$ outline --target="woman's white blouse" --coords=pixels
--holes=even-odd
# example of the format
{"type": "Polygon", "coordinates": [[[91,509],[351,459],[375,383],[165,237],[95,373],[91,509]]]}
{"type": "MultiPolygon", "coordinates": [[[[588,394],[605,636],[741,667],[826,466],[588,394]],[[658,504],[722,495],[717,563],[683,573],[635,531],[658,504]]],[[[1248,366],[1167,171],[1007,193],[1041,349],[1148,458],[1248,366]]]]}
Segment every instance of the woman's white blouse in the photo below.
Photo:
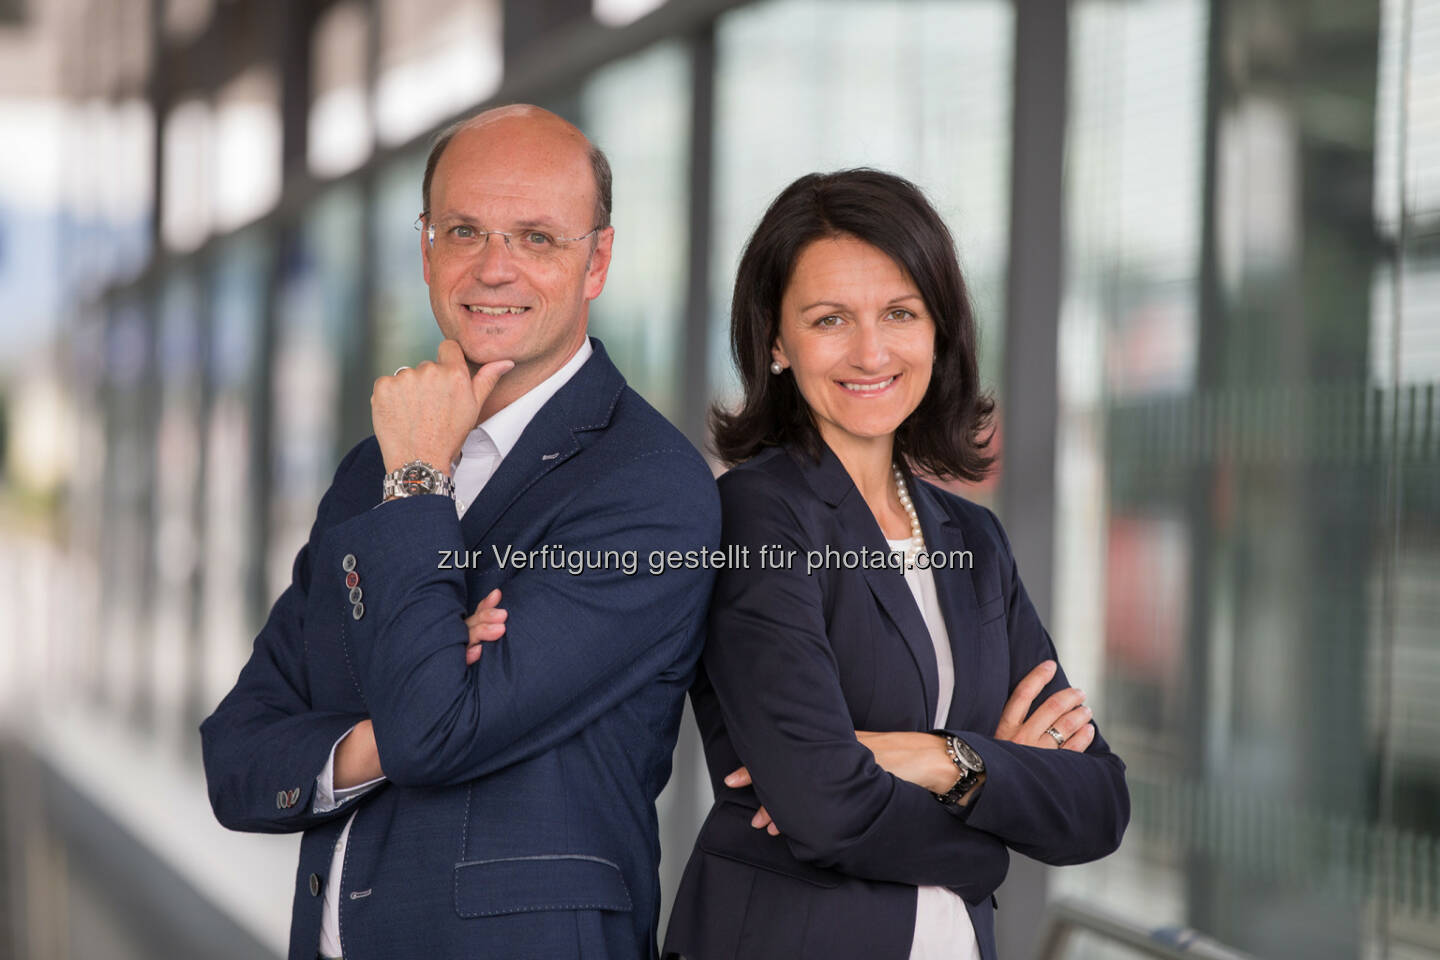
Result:
{"type": "MultiPolygon", "coordinates": [[[[980,955],[972,923],[963,900],[947,888],[938,886],[919,886],[917,890],[917,902],[914,934],[908,960],[979,960],[980,955]]],[[[943,727],[949,711],[954,689],[954,663],[947,631],[939,605],[933,573],[930,569],[909,568],[903,574],[921,613],[934,647],[939,682],[935,728],[943,727]]],[[[887,541],[892,548],[903,553],[911,544],[911,538],[887,541]]]]}

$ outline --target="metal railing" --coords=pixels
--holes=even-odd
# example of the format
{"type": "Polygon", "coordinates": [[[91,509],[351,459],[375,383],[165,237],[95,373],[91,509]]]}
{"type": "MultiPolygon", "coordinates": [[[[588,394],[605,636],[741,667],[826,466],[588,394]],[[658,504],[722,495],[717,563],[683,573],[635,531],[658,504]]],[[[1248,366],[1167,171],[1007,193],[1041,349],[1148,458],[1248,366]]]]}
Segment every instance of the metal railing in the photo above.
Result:
{"type": "Polygon", "coordinates": [[[1117,914],[1071,899],[1060,899],[1049,904],[1044,928],[1036,960],[1062,960],[1072,938],[1078,933],[1085,933],[1132,949],[1147,956],[1172,960],[1257,960],[1250,955],[1232,949],[1190,928],[1172,926],[1147,928],[1117,914]]]}

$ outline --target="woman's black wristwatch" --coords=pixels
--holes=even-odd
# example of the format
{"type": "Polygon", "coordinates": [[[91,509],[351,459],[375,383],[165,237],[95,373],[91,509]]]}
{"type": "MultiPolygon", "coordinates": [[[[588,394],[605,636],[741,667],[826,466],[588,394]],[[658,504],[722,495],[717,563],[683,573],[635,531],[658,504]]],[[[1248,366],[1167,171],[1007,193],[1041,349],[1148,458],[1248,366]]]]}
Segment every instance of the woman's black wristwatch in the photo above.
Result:
{"type": "Polygon", "coordinates": [[[947,754],[960,772],[960,777],[946,794],[933,794],[940,803],[949,806],[958,805],[959,801],[974,788],[985,770],[984,761],[970,746],[956,736],[936,731],[945,737],[947,754]]]}

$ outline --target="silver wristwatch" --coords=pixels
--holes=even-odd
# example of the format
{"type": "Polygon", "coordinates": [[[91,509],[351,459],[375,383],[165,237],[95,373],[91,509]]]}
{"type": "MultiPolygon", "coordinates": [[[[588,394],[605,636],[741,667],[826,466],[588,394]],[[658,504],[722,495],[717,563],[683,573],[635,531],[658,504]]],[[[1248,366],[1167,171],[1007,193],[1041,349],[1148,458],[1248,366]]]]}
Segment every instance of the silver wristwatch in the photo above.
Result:
{"type": "Polygon", "coordinates": [[[415,460],[407,463],[384,477],[382,488],[383,499],[387,500],[393,497],[409,497],[424,494],[439,494],[455,499],[455,489],[453,480],[426,461],[415,460]]]}
{"type": "Polygon", "coordinates": [[[960,777],[946,794],[933,794],[940,803],[947,805],[956,805],[975,785],[985,770],[983,758],[960,738],[938,731],[945,737],[947,754],[960,772],[960,777]]]}

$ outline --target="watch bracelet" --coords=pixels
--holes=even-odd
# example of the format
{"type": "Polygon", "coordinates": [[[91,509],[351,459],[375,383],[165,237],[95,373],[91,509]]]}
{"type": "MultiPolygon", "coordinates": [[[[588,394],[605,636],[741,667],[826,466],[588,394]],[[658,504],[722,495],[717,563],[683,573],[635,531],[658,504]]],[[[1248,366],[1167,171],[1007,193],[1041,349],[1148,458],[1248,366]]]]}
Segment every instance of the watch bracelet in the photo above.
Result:
{"type": "Polygon", "coordinates": [[[950,790],[943,794],[932,794],[939,803],[949,806],[957,805],[960,799],[973,788],[980,775],[961,761],[956,745],[958,738],[951,734],[943,733],[946,751],[948,756],[959,772],[959,776],[950,790]]]}

